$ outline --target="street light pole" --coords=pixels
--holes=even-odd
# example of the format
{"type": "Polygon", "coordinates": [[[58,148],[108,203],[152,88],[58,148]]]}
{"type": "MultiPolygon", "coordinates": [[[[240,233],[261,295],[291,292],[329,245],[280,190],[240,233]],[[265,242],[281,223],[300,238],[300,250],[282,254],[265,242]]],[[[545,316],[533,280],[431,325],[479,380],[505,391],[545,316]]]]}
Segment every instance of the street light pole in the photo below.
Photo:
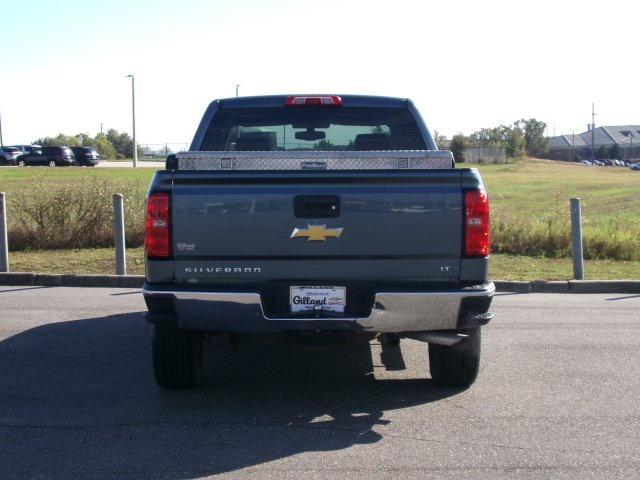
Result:
{"type": "Polygon", "coordinates": [[[135,79],[133,74],[129,74],[131,75],[127,75],[127,78],[131,78],[132,97],[132,129],[133,151],[133,168],[137,167],[137,154],[136,131],[135,108],[135,79]]]}
{"type": "Polygon", "coordinates": [[[592,117],[591,134],[592,132],[591,138],[592,142],[591,155],[591,160],[595,160],[595,107],[593,101],[592,104],[592,117]]]}

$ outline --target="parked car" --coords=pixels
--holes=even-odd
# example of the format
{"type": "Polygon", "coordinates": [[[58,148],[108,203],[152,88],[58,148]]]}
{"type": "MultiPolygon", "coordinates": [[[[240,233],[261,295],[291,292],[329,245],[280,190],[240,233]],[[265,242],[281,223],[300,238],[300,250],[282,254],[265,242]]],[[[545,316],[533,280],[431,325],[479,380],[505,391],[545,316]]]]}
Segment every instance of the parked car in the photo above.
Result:
{"type": "Polygon", "coordinates": [[[20,166],[28,166],[43,165],[52,167],[59,166],[71,166],[76,164],[74,155],[71,149],[65,146],[53,146],[49,147],[44,147],[40,150],[34,149],[31,153],[22,155],[17,158],[17,164],[20,166]]]}
{"type": "Polygon", "coordinates": [[[632,164],[630,167],[631,170],[640,171],[640,163],[634,163],[636,164],[632,164]]]}
{"type": "Polygon", "coordinates": [[[27,154],[31,153],[35,150],[41,150],[43,146],[37,145],[14,145],[11,147],[18,149],[21,154],[27,154]]]}
{"type": "Polygon", "coordinates": [[[0,150],[0,165],[16,165],[16,159],[21,153],[17,148],[13,147],[2,147],[0,150]]]}
{"type": "Polygon", "coordinates": [[[83,166],[95,166],[100,162],[100,157],[98,153],[94,148],[88,147],[72,147],[71,149],[75,157],[77,164],[83,166]]]}

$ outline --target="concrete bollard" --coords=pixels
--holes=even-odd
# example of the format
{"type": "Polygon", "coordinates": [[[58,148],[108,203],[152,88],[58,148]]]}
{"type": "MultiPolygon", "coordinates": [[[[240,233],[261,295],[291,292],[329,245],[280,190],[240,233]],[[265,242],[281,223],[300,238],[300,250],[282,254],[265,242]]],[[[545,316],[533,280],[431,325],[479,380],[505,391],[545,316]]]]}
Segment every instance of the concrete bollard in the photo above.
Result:
{"type": "Polygon", "coordinates": [[[5,273],[9,272],[8,243],[7,222],[5,200],[5,193],[0,191],[0,272],[5,273]]]}
{"type": "Polygon", "coordinates": [[[124,218],[123,195],[118,193],[113,195],[114,223],[115,246],[116,266],[116,275],[126,275],[126,260],[125,237],[124,218]]]}
{"type": "Polygon", "coordinates": [[[572,198],[570,201],[571,208],[572,246],[573,267],[574,279],[579,280],[584,280],[584,268],[583,249],[582,232],[581,211],[580,198],[572,198]]]}

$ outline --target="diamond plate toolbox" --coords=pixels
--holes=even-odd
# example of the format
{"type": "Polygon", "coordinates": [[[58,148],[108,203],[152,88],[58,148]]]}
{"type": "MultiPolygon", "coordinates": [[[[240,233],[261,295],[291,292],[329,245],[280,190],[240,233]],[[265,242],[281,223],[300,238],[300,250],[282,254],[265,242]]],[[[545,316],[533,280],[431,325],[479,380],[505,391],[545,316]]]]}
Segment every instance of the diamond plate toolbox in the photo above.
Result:
{"type": "Polygon", "coordinates": [[[424,150],[391,150],[387,151],[207,151],[180,152],[176,154],[179,170],[195,170],[268,171],[325,170],[396,170],[451,169],[455,167],[452,153],[448,151],[424,150]]]}

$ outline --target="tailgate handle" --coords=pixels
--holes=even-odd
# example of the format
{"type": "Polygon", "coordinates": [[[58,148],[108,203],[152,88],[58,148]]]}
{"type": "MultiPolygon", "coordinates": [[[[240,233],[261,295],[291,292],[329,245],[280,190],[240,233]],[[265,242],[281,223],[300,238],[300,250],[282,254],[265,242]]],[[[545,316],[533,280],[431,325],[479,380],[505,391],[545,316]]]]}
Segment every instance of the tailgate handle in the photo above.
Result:
{"type": "Polygon", "coordinates": [[[336,195],[298,195],[294,197],[294,215],[298,218],[335,218],[340,216],[340,197],[336,195]]]}

